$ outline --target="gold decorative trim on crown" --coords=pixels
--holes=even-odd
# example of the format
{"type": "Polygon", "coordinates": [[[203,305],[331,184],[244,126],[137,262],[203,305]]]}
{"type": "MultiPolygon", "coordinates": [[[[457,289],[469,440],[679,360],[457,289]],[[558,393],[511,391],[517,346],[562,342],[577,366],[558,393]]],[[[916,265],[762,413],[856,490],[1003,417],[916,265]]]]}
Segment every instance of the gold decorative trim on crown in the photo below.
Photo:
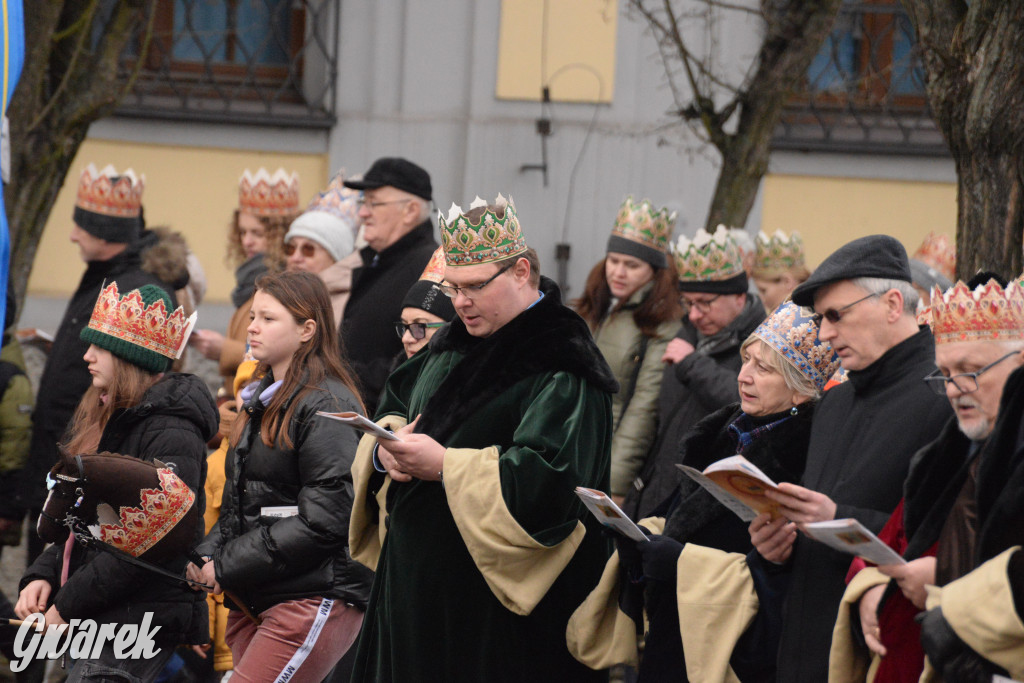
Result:
{"type": "Polygon", "coordinates": [[[993,279],[971,291],[965,283],[959,281],[944,293],[937,286],[933,288],[931,298],[931,326],[936,344],[965,341],[1019,341],[1024,339],[1024,289],[1018,281],[1011,281],[1005,289],[993,279]]]}
{"type": "Polygon", "coordinates": [[[911,258],[919,260],[936,269],[951,281],[955,280],[955,272],[956,254],[954,245],[947,236],[930,232],[911,258]]]}
{"type": "Polygon", "coordinates": [[[677,269],[679,280],[686,282],[724,281],[744,273],[741,254],[736,243],[725,225],[719,225],[713,235],[702,229],[698,230],[693,240],[681,235],[671,252],[677,269]]]}
{"type": "Polygon", "coordinates": [[[118,510],[118,524],[100,524],[99,539],[137,558],[152,548],[172,530],[186,515],[195,501],[195,493],[176,475],[168,468],[161,468],[157,470],[160,487],[140,490],[140,507],[121,506],[118,510]]]}
{"type": "Polygon", "coordinates": [[[197,312],[186,318],[183,307],[179,307],[168,316],[163,299],[157,300],[147,307],[139,291],[134,289],[120,298],[116,281],[101,290],[89,321],[88,328],[135,345],[171,359],[180,358],[197,318],[197,312]]]}
{"type": "Polygon", "coordinates": [[[127,169],[122,173],[118,173],[112,165],[108,165],[98,172],[91,162],[81,173],[77,191],[76,206],[95,213],[120,218],[137,218],[141,212],[141,202],[145,181],[145,175],[137,176],[131,168],[127,169]]]}
{"type": "Polygon", "coordinates": [[[783,271],[795,267],[805,265],[804,245],[799,232],[794,231],[789,237],[781,231],[777,230],[770,236],[760,230],[756,239],[756,253],[753,266],[754,270],[775,271],[783,271]]]}
{"type": "Polygon", "coordinates": [[[445,266],[446,265],[445,252],[443,247],[438,247],[435,251],[420,277],[419,280],[425,280],[436,283],[440,283],[444,280],[445,266]]]}
{"type": "Polygon", "coordinates": [[[634,203],[632,196],[628,196],[620,207],[612,230],[612,234],[641,244],[664,253],[668,252],[669,240],[678,215],[667,208],[655,209],[650,201],[646,198],[638,203],[634,203]]]}
{"type": "MultiPolygon", "coordinates": [[[[504,214],[501,219],[491,210],[485,210],[477,223],[470,222],[461,207],[452,203],[447,216],[439,212],[441,243],[448,266],[461,266],[476,265],[493,262],[523,253],[528,249],[524,238],[513,201],[499,194],[494,202],[495,206],[504,208],[504,214]]],[[[477,196],[470,205],[469,210],[488,206],[486,201],[477,196]]]]}
{"type": "Polygon", "coordinates": [[[286,216],[299,212],[299,177],[296,172],[288,173],[282,168],[278,168],[271,176],[266,169],[261,167],[254,173],[246,169],[239,180],[239,209],[257,216],[269,217],[286,216]]]}

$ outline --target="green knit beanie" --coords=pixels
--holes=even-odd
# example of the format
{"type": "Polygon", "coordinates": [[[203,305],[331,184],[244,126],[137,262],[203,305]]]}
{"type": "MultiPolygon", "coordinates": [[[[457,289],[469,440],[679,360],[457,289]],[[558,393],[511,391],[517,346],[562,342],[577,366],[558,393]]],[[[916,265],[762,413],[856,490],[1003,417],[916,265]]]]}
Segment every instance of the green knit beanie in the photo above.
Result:
{"type": "MultiPolygon", "coordinates": [[[[138,335],[115,336],[92,328],[88,325],[80,331],[80,339],[110,352],[117,357],[151,373],[165,372],[169,367],[171,362],[170,358],[147,348],[143,345],[147,340],[138,335]]],[[[171,300],[165,291],[159,287],[147,284],[135,290],[140,295],[145,309],[158,301],[163,301],[166,315],[170,316],[173,309],[171,300]]],[[[97,301],[93,314],[94,319],[101,302],[97,301]]],[[[128,292],[120,297],[121,301],[133,292],[128,292]]]]}

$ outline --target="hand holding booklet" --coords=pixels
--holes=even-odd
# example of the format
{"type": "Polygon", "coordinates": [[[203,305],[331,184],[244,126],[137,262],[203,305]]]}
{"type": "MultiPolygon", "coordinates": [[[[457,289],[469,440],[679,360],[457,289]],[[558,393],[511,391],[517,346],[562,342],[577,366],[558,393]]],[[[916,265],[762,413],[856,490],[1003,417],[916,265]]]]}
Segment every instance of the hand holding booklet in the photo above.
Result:
{"type": "Polygon", "coordinates": [[[614,529],[623,535],[635,541],[649,541],[647,534],[628,517],[608,495],[598,490],[581,487],[576,487],[575,492],[589,510],[601,523],[614,529]]]}
{"type": "Polygon", "coordinates": [[[906,560],[855,519],[839,519],[803,524],[800,529],[809,537],[833,548],[862,558],[877,565],[885,565],[906,564],[906,560]]]}
{"type": "Polygon", "coordinates": [[[741,455],[735,455],[711,464],[702,472],[692,467],[681,465],[676,466],[744,521],[750,522],[759,514],[767,512],[774,519],[780,516],[777,504],[765,496],[766,490],[776,490],[778,485],[758,468],[741,455]]]}
{"type": "Polygon", "coordinates": [[[318,411],[316,415],[340,421],[349,425],[356,429],[375,436],[382,439],[388,440],[401,441],[402,439],[390,431],[378,425],[364,416],[354,412],[345,412],[333,413],[322,411],[318,411]]]}

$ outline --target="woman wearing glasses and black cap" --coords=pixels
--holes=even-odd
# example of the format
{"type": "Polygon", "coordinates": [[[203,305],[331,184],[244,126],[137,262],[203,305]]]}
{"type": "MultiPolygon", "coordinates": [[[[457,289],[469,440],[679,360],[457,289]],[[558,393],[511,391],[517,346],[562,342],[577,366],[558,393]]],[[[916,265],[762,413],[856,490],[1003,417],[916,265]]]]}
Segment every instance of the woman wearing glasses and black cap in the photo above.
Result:
{"type": "Polygon", "coordinates": [[[395,363],[395,368],[423,348],[437,330],[455,317],[455,312],[452,300],[438,287],[444,276],[444,250],[439,247],[435,252],[419,280],[412,285],[402,303],[401,319],[395,323],[396,332],[401,340],[405,351],[399,355],[395,363]]]}

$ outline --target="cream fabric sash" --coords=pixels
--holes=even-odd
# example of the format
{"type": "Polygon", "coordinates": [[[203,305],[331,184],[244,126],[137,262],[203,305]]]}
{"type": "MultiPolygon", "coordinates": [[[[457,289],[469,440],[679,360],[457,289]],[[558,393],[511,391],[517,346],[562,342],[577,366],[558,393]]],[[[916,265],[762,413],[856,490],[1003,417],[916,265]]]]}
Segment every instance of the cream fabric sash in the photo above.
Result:
{"type": "MultiPolygon", "coordinates": [[[[349,535],[350,554],[356,560],[375,572],[386,533],[385,519],[387,515],[386,504],[386,495],[391,481],[390,477],[385,476],[385,482],[377,493],[371,504],[368,490],[370,478],[376,471],[373,465],[373,449],[377,442],[374,436],[366,434],[360,440],[351,470],[354,490],[353,508],[350,516],[349,535]]],[[[379,424],[396,432],[407,424],[406,420],[397,416],[387,416],[378,421],[379,424]]]]}
{"type": "Polygon", "coordinates": [[[875,586],[888,584],[889,578],[873,567],[867,567],[855,575],[847,587],[842,599],[834,629],[829,661],[829,683],[869,683],[874,680],[881,659],[855,641],[850,620],[856,617],[859,621],[859,601],[866,592],[875,586]]]}

